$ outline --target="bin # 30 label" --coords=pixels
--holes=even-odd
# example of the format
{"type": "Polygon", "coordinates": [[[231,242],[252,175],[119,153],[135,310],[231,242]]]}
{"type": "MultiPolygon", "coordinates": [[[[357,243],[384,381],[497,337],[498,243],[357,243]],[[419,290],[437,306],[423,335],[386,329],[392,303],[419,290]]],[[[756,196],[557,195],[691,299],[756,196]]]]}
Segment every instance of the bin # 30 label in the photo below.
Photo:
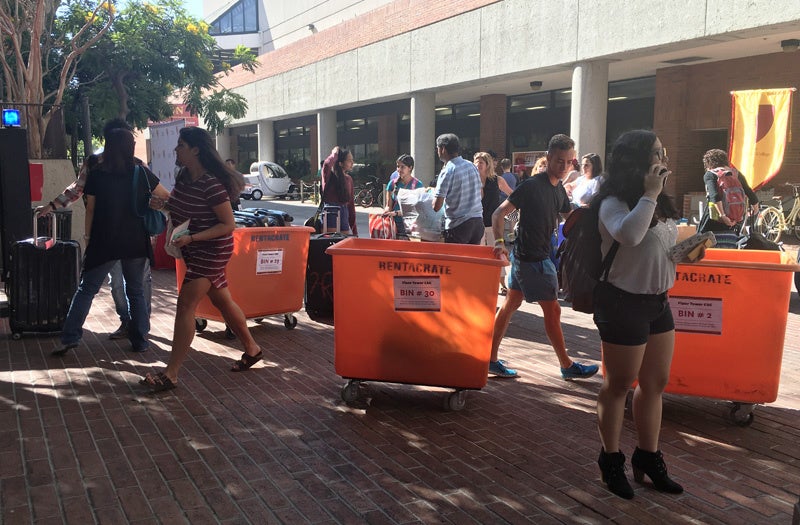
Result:
{"type": "Polygon", "coordinates": [[[283,258],[283,249],[274,249],[272,250],[257,250],[256,270],[256,274],[269,274],[280,273],[282,272],[283,258]]]}
{"type": "Polygon", "coordinates": [[[669,301],[675,324],[676,332],[700,333],[718,335],[722,335],[722,299],[716,298],[688,297],[681,296],[675,297],[670,296],[669,301]]]}
{"type": "Polygon", "coordinates": [[[396,311],[441,311],[441,290],[440,279],[438,276],[426,277],[409,277],[397,276],[393,278],[394,290],[394,303],[396,311]]]}

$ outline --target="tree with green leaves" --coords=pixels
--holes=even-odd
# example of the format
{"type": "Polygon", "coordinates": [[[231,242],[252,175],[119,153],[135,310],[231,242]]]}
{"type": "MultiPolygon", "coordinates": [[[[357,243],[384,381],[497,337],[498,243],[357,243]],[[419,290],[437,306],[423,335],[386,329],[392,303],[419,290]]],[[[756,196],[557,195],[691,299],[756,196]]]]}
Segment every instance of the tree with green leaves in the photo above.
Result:
{"type": "Polygon", "coordinates": [[[59,2],[51,0],[0,0],[0,66],[2,70],[2,95],[4,102],[23,105],[28,136],[29,155],[33,158],[44,158],[43,146],[45,133],[48,124],[60,106],[67,88],[73,80],[75,71],[80,57],[107,33],[114,20],[114,6],[109,2],[86,4],[83,17],[72,24],[68,30],[60,23],[59,2]]]}
{"type": "MultiPolygon", "coordinates": [[[[131,0],[117,15],[112,27],[94,47],[83,55],[77,69],[73,95],[76,100],[86,96],[92,107],[92,129],[99,130],[102,122],[111,118],[122,118],[140,128],[146,127],[148,121],[161,121],[173,116],[173,103],[184,103],[190,112],[199,116],[212,134],[220,133],[232,118],[241,118],[246,114],[247,106],[245,98],[221,87],[219,72],[215,70],[212,60],[219,50],[216,40],[208,34],[208,25],[188,15],[179,0],[156,0],[152,2],[131,0]]],[[[258,64],[256,57],[248,48],[239,45],[233,57],[248,71],[253,72],[258,64]]],[[[230,71],[230,64],[222,64],[222,75],[230,71]]]]}

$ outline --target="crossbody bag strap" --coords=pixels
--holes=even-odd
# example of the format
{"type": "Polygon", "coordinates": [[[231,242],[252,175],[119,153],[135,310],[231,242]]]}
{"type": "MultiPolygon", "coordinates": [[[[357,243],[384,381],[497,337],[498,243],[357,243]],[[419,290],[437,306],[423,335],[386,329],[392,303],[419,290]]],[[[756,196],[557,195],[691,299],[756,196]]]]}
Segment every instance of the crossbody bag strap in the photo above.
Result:
{"type": "Polygon", "coordinates": [[[610,268],[620,245],[620,243],[615,240],[612,245],[609,251],[603,259],[601,266],[601,281],[607,281],[608,275],[610,271],[610,268]]]}

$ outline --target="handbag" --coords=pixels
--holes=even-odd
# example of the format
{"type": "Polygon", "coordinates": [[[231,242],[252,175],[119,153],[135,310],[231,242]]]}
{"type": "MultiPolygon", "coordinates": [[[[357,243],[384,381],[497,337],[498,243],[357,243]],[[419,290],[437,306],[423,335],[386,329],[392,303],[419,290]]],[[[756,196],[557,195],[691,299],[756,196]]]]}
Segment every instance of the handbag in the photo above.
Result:
{"type": "MultiPolygon", "coordinates": [[[[133,183],[133,208],[136,216],[142,218],[146,233],[151,236],[158,235],[166,230],[166,218],[163,213],[158,210],[153,209],[147,206],[144,212],[140,212],[138,202],[139,176],[140,166],[136,165],[134,170],[133,183]]],[[[149,186],[149,182],[145,176],[146,183],[149,188],[144,198],[149,201],[153,189],[149,186]]]]}
{"type": "Polygon", "coordinates": [[[749,230],[747,234],[738,239],[737,246],[740,249],[753,250],[784,251],[781,245],[770,240],[756,230],[756,216],[751,215],[750,219],[748,222],[749,230]]]}
{"type": "Polygon", "coordinates": [[[384,239],[397,239],[397,232],[396,223],[394,217],[389,216],[385,216],[382,214],[369,214],[369,229],[371,238],[384,239]]]}
{"type": "Polygon", "coordinates": [[[304,226],[310,227],[314,228],[316,234],[322,233],[322,222],[320,217],[322,213],[324,205],[324,202],[320,198],[320,203],[315,213],[304,222],[304,226]]]}

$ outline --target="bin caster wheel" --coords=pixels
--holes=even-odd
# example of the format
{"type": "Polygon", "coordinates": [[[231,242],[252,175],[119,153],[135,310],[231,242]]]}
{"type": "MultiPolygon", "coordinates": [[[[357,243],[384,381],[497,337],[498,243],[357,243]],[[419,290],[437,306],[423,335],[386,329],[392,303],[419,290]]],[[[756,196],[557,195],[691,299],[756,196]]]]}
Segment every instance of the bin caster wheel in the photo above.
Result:
{"type": "Polygon", "coordinates": [[[206,328],[208,323],[206,319],[200,319],[196,318],[195,321],[195,329],[197,333],[203,332],[206,328]]]}
{"type": "Polygon", "coordinates": [[[225,334],[225,338],[231,340],[236,339],[236,335],[226,324],[225,334]]]}
{"type": "Polygon", "coordinates": [[[348,404],[354,403],[358,399],[359,395],[359,381],[351,380],[342,387],[341,392],[341,397],[344,402],[348,404]]]}
{"type": "Polygon", "coordinates": [[[19,340],[22,338],[22,334],[18,332],[14,332],[13,334],[12,332],[11,338],[14,340],[19,340]]]}
{"type": "Polygon", "coordinates": [[[754,405],[750,404],[734,402],[731,407],[729,415],[732,422],[738,426],[745,427],[751,425],[754,419],[754,405]]]}
{"type": "Polygon", "coordinates": [[[295,328],[297,324],[297,318],[292,315],[285,315],[284,320],[284,326],[285,326],[287,330],[291,330],[295,328]]]}
{"type": "Polygon", "coordinates": [[[458,390],[446,396],[445,404],[445,408],[454,411],[459,411],[465,407],[467,390],[458,390]]]}

